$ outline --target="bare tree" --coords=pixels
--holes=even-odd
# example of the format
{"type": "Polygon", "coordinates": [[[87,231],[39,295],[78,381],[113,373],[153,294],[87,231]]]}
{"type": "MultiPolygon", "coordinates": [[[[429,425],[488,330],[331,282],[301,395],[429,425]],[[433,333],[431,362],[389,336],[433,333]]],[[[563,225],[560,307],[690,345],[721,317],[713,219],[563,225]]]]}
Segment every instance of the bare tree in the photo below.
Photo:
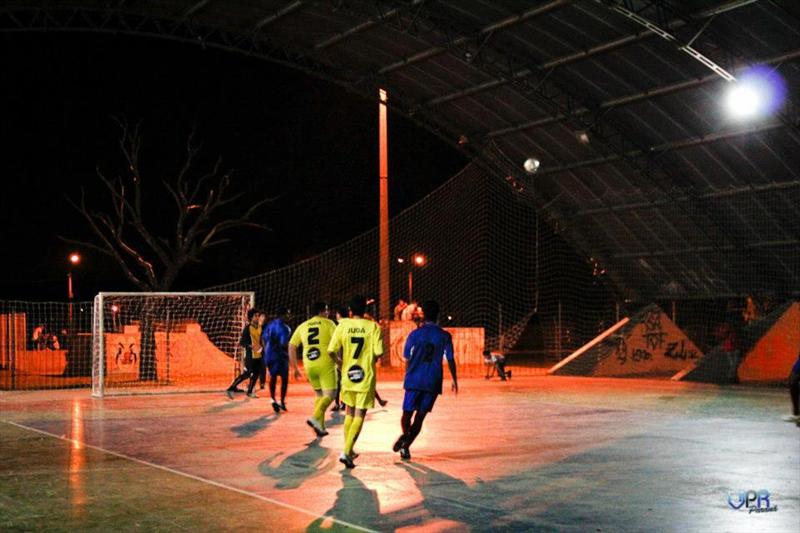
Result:
{"type": "Polygon", "coordinates": [[[265,229],[264,225],[253,221],[253,216],[269,199],[265,198],[242,209],[234,216],[228,214],[245,193],[231,191],[232,170],[221,171],[221,158],[206,172],[193,177],[199,147],[194,141],[194,134],[189,135],[182,167],[173,178],[160,180],[164,190],[174,201],[175,217],[175,229],[173,235],[160,235],[145,219],[143,204],[143,178],[140,171],[141,123],[131,129],[125,121],[117,120],[122,132],[119,146],[127,164],[126,173],[112,179],[107,177],[98,166],[97,175],[109,194],[109,205],[103,210],[87,205],[85,190],[81,188],[80,201],[67,199],[89,225],[97,242],[91,242],[69,239],[65,241],[98,251],[114,259],[129,280],[143,291],[168,291],[180,272],[188,263],[199,261],[203,253],[213,247],[230,241],[224,234],[235,228],[247,227],[265,229]]]}
{"type": "MultiPolygon", "coordinates": [[[[129,280],[143,291],[168,291],[183,268],[191,262],[197,262],[208,249],[229,241],[227,235],[230,230],[245,227],[267,229],[253,220],[256,211],[271,199],[267,198],[236,209],[245,193],[232,191],[231,170],[221,170],[221,158],[206,172],[196,171],[199,148],[192,134],[188,136],[182,166],[174,177],[160,180],[166,197],[171,198],[174,204],[174,232],[159,233],[145,216],[144,179],[140,171],[141,123],[131,128],[125,120],[117,120],[121,130],[119,146],[127,165],[126,171],[114,178],[107,177],[98,166],[97,175],[108,195],[109,204],[100,208],[89,205],[83,187],[78,201],[66,198],[87,223],[94,236],[94,242],[63,238],[67,242],[98,251],[114,259],[129,280]]],[[[152,309],[144,310],[141,323],[140,379],[156,379],[155,342],[152,309]]]]}

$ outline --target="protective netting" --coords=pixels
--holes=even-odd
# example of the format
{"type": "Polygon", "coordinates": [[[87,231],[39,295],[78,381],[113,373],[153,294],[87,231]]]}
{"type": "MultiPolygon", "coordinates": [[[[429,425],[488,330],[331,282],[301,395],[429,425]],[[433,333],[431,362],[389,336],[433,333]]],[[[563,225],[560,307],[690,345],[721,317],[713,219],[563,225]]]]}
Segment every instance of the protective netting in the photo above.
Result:
{"type": "Polygon", "coordinates": [[[241,363],[239,341],[248,308],[252,305],[252,293],[101,293],[95,298],[93,323],[92,392],[96,397],[121,392],[171,392],[201,390],[221,390],[235,376],[241,363]]]}
{"type": "Polygon", "coordinates": [[[91,382],[91,332],[92,306],[90,302],[38,302],[0,301],[0,390],[87,387],[91,382]]]}
{"type": "MultiPolygon", "coordinates": [[[[459,362],[466,371],[484,372],[483,349],[506,354],[508,367],[517,371],[561,365],[552,372],[590,376],[666,378],[716,382],[775,383],[784,380],[800,348],[800,304],[795,302],[800,264],[797,236],[783,234],[774,218],[797,219],[800,188],[787,186],[755,189],[749,194],[727,187],[712,191],[664,192],[647,183],[635,190],[608,190],[590,175],[526,175],[519,162],[497,149],[469,166],[413,206],[395,216],[390,223],[391,277],[391,309],[401,300],[437,300],[441,308],[440,322],[453,333],[459,362]],[[600,203],[582,197],[590,187],[600,203]],[[736,221],[751,221],[745,233],[736,221]],[[417,255],[425,257],[422,266],[411,260],[417,255]],[[726,225],[740,229],[726,234],[726,225]]],[[[256,305],[271,315],[282,305],[293,310],[292,328],[305,318],[312,303],[323,299],[334,308],[359,293],[372,300],[370,315],[378,315],[378,233],[375,229],[305,261],[207,290],[254,292],[256,305]]],[[[20,363],[53,357],[46,349],[32,350],[34,324],[45,323],[47,331],[63,328],[70,304],[33,304],[3,303],[3,328],[0,332],[0,384],[4,388],[86,386],[88,342],[74,341],[60,369],[20,363]],[[20,377],[38,371],[34,379],[20,377]]],[[[385,323],[390,352],[387,363],[400,370],[403,339],[415,326],[410,308],[385,323]]],[[[188,300],[170,316],[178,333],[188,320],[194,320],[213,344],[218,344],[203,318],[221,313],[188,300]]],[[[92,305],[73,303],[72,338],[91,339],[92,305]]],[[[133,375],[119,380],[134,388],[173,381],[164,373],[167,364],[158,364],[155,376],[133,375]]],[[[142,313],[134,299],[120,304],[130,328],[142,313]]],[[[231,365],[217,379],[198,378],[210,388],[221,388],[235,370],[231,365]]],[[[104,303],[104,324],[113,316],[104,303]]],[[[221,353],[231,354],[235,348],[219,348],[221,353]]],[[[163,311],[156,323],[167,323],[163,311]]],[[[124,341],[120,357],[127,357],[124,341]]]]}
{"type": "MultiPolygon", "coordinates": [[[[483,365],[482,349],[520,350],[543,359],[558,360],[592,336],[599,324],[614,320],[616,311],[615,301],[591,262],[575,253],[551,226],[539,219],[527,193],[511,180],[498,179],[472,164],[416,204],[392,219],[390,229],[392,310],[401,299],[421,303],[427,299],[436,299],[441,307],[440,323],[453,330],[457,346],[461,337],[463,349],[471,353],[461,359],[469,364],[483,365]],[[529,340],[524,347],[517,342],[527,329],[529,340]],[[424,266],[417,266],[412,257],[424,255],[424,266]]],[[[322,299],[333,305],[346,303],[352,294],[361,294],[374,301],[371,312],[376,317],[378,306],[378,233],[374,229],[307,261],[211,289],[255,291],[257,306],[271,313],[280,305],[292,308],[298,320],[305,317],[309,303],[322,299]]],[[[390,329],[394,363],[398,361],[397,354],[406,331],[394,320],[390,329]]]]}

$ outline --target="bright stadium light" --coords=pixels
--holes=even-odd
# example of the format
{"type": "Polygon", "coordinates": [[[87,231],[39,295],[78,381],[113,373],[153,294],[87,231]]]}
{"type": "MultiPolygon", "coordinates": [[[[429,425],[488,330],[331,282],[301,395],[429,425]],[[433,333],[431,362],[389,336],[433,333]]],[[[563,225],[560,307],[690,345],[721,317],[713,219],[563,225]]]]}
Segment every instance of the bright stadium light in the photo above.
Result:
{"type": "Polygon", "coordinates": [[[727,93],[725,102],[727,110],[731,117],[738,119],[750,119],[759,115],[762,107],[762,99],[755,87],[735,81],[727,93]]]}
{"type": "Polygon", "coordinates": [[[724,98],[725,109],[730,117],[736,120],[751,120],[767,116],[778,110],[782,106],[786,93],[786,86],[784,81],[774,68],[763,66],[757,66],[749,69],[740,75],[738,79],[730,84],[724,98]]]}
{"type": "Polygon", "coordinates": [[[81,256],[77,253],[73,253],[69,255],[69,260],[71,264],[75,265],[79,263],[81,259],[81,256]]]}

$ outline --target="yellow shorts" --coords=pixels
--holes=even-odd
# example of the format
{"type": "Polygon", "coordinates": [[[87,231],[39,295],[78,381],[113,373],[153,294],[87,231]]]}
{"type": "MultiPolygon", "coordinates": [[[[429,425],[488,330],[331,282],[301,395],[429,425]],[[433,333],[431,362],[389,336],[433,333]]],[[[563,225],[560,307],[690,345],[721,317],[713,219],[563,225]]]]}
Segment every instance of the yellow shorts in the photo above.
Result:
{"type": "Polygon", "coordinates": [[[314,390],[324,390],[335,391],[337,388],[336,366],[315,366],[307,369],[306,374],[309,382],[314,390]]]}
{"type": "Polygon", "coordinates": [[[341,391],[341,400],[345,405],[359,409],[369,409],[374,406],[375,390],[372,390],[367,392],[341,391]]]}

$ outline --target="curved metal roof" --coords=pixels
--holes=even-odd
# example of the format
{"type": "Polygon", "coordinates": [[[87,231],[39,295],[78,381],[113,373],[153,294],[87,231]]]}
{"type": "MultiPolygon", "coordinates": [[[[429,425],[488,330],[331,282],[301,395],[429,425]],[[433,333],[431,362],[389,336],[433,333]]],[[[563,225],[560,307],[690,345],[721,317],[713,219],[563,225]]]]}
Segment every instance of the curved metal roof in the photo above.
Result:
{"type": "Polygon", "coordinates": [[[745,0],[650,1],[562,0],[531,2],[505,0],[375,1],[87,0],[0,2],[0,31],[92,31],[154,36],[245,53],[295,67],[376,100],[378,87],[388,88],[391,105],[502,176],[513,175],[533,201],[580,251],[601,261],[614,281],[634,297],[714,296],[766,292],[796,292],[800,285],[800,117],[793,101],[800,79],[800,9],[789,2],[745,0]],[[756,63],[769,65],[787,81],[789,99],[780,112],[757,122],[739,123],[728,120],[718,104],[727,79],[756,63]],[[521,162],[532,155],[542,160],[541,172],[532,177],[522,173],[521,162]],[[578,140],[586,132],[589,143],[578,140]]]}

